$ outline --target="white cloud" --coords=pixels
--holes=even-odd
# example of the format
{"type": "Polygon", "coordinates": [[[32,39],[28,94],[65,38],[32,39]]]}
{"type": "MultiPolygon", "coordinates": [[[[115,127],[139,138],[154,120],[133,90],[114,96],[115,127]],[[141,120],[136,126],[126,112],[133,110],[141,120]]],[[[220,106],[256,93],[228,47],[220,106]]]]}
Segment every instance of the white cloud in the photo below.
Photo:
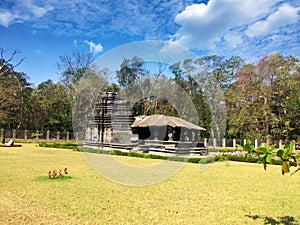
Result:
{"type": "Polygon", "coordinates": [[[274,51],[282,51],[282,43],[279,41],[286,40],[290,41],[286,45],[294,45],[299,42],[299,38],[292,34],[293,39],[285,37],[290,31],[292,25],[296,25],[299,21],[299,3],[291,1],[280,2],[273,0],[230,0],[211,0],[206,4],[194,4],[187,7],[180,13],[176,16],[174,20],[180,27],[172,37],[170,42],[175,44],[204,52],[208,54],[219,54],[223,55],[234,54],[247,57],[255,53],[256,55],[260,53],[259,49],[274,51]],[[243,50],[249,52],[242,52],[243,50]],[[276,42],[272,41],[276,39],[276,42]]]}
{"type": "Polygon", "coordinates": [[[239,45],[243,43],[243,40],[241,35],[237,32],[227,32],[229,33],[225,34],[224,39],[226,42],[229,48],[235,48],[239,45]]]}
{"type": "MultiPolygon", "coordinates": [[[[176,25],[173,20],[175,15],[181,11],[187,6],[193,3],[194,0],[157,0],[147,1],[133,0],[127,1],[121,0],[107,1],[109,0],[95,1],[90,1],[74,0],[70,1],[52,0],[14,0],[13,3],[1,3],[0,7],[8,11],[13,15],[21,16],[22,20],[10,20],[10,23],[5,23],[6,27],[18,22],[26,22],[35,29],[47,29],[56,34],[61,35],[70,35],[101,36],[112,36],[113,32],[121,36],[138,36],[139,40],[144,39],[159,39],[164,40],[168,39],[170,33],[176,32],[176,25]]],[[[136,40],[132,37],[131,41],[136,40]]]]}
{"type": "Polygon", "coordinates": [[[268,16],[266,20],[259,21],[250,26],[248,30],[246,31],[246,35],[250,37],[265,35],[267,35],[273,32],[279,28],[290,24],[296,23],[299,19],[298,10],[299,12],[300,8],[294,8],[287,4],[284,4],[274,13],[268,16]]]}
{"type": "Polygon", "coordinates": [[[270,8],[277,2],[273,0],[262,0],[258,1],[248,0],[210,0],[207,5],[203,3],[199,4],[194,4],[185,8],[186,9],[175,17],[175,22],[182,27],[180,27],[174,37],[174,43],[191,48],[204,49],[210,49],[215,47],[216,43],[221,41],[222,38],[232,46],[236,46],[242,43],[242,38],[237,36],[233,39],[235,35],[234,30],[246,24],[250,21],[252,21],[269,12],[270,8]]]}
{"type": "Polygon", "coordinates": [[[5,26],[3,27],[8,27],[12,24],[18,23],[22,23],[26,21],[29,21],[34,19],[43,17],[46,13],[54,9],[50,6],[46,6],[42,7],[35,4],[30,0],[26,0],[20,1],[17,0],[12,6],[9,10],[5,9],[4,8],[0,9],[0,25],[5,26]]]}
{"type": "Polygon", "coordinates": [[[18,18],[18,17],[15,16],[17,15],[14,15],[8,11],[6,10],[1,10],[0,8],[0,25],[5,26],[3,27],[8,27],[14,20],[18,18]]]}
{"type": "Polygon", "coordinates": [[[42,17],[43,16],[48,12],[54,9],[53,8],[53,7],[48,6],[44,7],[40,7],[33,4],[29,4],[31,5],[28,5],[28,7],[31,11],[34,16],[38,18],[42,17]]]}
{"type": "Polygon", "coordinates": [[[90,49],[90,52],[94,54],[96,54],[103,51],[103,46],[100,44],[96,44],[92,41],[85,40],[84,42],[89,45],[90,49]]]}

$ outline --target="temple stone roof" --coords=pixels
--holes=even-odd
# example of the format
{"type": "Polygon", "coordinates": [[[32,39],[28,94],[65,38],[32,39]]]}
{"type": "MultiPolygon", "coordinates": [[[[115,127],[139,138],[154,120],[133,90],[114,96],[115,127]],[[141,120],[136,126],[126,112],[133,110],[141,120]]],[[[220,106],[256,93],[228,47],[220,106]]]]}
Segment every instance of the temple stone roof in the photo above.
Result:
{"type": "Polygon", "coordinates": [[[196,130],[206,130],[206,129],[196,125],[192,123],[178,117],[169,116],[163,115],[152,115],[150,116],[140,117],[136,118],[136,119],[131,126],[132,127],[151,127],[155,126],[156,127],[165,126],[169,126],[175,128],[184,128],[196,130]]]}

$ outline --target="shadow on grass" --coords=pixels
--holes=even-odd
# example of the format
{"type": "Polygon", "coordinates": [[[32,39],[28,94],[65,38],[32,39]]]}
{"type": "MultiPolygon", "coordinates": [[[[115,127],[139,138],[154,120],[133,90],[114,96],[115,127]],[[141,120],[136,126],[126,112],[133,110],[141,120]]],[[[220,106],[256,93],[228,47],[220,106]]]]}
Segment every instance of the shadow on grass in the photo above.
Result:
{"type": "Polygon", "coordinates": [[[270,217],[266,216],[252,215],[245,215],[245,216],[250,218],[254,220],[262,220],[264,221],[263,225],[264,224],[268,225],[266,224],[276,225],[280,224],[289,225],[299,225],[299,221],[296,220],[295,217],[290,216],[286,216],[278,217],[277,219],[275,218],[270,217]]]}
{"type": "Polygon", "coordinates": [[[75,179],[71,176],[65,176],[54,179],[51,179],[47,176],[39,176],[34,180],[37,181],[63,181],[73,179],[75,179]]]}

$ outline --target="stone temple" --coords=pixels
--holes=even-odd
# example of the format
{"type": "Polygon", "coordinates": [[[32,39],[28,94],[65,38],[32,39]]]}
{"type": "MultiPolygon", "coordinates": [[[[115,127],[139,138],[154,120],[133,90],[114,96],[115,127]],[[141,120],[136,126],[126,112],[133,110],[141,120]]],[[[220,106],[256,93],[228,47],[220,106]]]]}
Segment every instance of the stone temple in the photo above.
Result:
{"type": "Polygon", "coordinates": [[[136,120],[132,115],[130,102],[121,98],[116,92],[104,92],[99,98],[94,107],[94,113],[87,118],[85,140],[85,145],[105,149],[119,149],[125,151],[133,151],[145,153],[169,155],[173,156],[180,155],[184,156],[199,155],[205,155],[208,153],[206,145],[206,141],[199,143],[199,132],[205,129],[179,118],[173,118],[161,115],[157,115],[149,116],[143,119],[139,118],[136,120]]]}
{"type": "Polygon", "coordinates": [[[128,148],[132,147],[133,139],[136,135],[132,135],[131,126],[134,120],[130,107],[130,103],[126,100],[120,99],[117,93],[113,92],[104,92],[100,97],[98,101],[95,105],[94,114],[88,116],[88,120],[86,126],[86,136],[85,141],[86,145],[96,146],[101,147],[121,147],[123,146],[128,148]]]}

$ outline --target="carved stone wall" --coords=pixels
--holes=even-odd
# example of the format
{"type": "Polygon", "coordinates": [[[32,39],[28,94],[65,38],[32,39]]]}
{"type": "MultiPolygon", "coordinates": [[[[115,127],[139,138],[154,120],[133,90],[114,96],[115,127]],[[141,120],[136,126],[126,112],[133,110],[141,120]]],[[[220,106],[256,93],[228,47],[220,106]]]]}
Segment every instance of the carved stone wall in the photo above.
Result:
{"type": "Polygon", "coordinates": [[[132,136],[131,125],[134,120],[129,102],[120,98],[118,94],[114,92],[103,92],[98,101],[95,105],[95,109],[93,114],[88,116],[88,120],[86,126],[86,139],[85,137],[86,144],[95,144],[99,145],[116,144],[126,144],[130,145],[132,136]]]}

